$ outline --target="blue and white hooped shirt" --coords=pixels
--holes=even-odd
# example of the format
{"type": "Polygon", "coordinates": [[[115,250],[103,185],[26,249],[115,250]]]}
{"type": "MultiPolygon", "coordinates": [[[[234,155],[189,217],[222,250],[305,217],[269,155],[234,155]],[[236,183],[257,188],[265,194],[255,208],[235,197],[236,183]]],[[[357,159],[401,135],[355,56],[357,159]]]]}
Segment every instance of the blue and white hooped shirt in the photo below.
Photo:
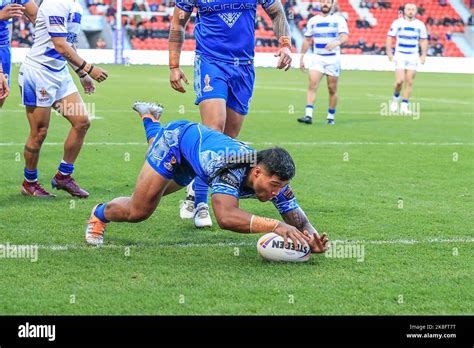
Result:
{"type": "Polygon", "coordinates": [[[45,68],[53,72],[58,72],[63,70],[67,64],[66,60],[55,50],[51,37],[65,37],[68,43],[72,46],[77,43],[80,30],[83,9],[78,0],[44,0],[38,10],[35,32],[35,36],[33,45],[26,57],[26,63],[39,68],[45,68]]]}
{"type": "Polygon", "coordinates": [[[389,30],[388,35],[392,37],[396,37],[397,41],[396,43],[395,54],[399,53],[405,55],[410,56],[419,55],[419,40],[428,38],[426,27],[424,23],[418,19],[408,20],[404,18],[399,18],[393,22],[389,30]]]}

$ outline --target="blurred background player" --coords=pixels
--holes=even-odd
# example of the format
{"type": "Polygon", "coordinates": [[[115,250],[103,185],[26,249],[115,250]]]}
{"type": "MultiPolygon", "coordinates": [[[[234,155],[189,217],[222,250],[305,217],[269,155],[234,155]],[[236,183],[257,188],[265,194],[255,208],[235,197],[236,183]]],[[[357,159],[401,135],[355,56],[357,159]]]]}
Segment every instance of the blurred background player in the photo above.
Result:
{"type": "MultiPolygon", "coordinates": [[[[0,0],[0,58],[1,66],[0,73],[8,83],[8,88],[10,84],[11,62],[11,44],[10,40],[11,34],[11,20],[14,18],[18,18],[23,16],[23,14],[27,16],[30,21],[34,24],[36,20],[37,11],[38,9],[36,3],[32,0],[0,0]]],[[[8,94],[0,93],[0,108],[2,107],[8,94]]],[[[4,92],[6,90],[2,88],[4,92]]]]}
{"type": "Polygon", "coordinates": [[[88,197],[89,193],[79,187],[71,176],[74,169],[74,164],[82,146],[85,136],[90,125],[90,121],[81,97],[67,68],[67,61],[72,65],[79,77],[85,93],[90,94],[94,93],[95,89],[92,79],[101,82],[107,79],[107,74],[104,70],[87,63],[77,54],[74,46],[77,42],[77,38],[80,28],[82,13],[82,8],[77,0],[44,0],[38,10],[34,43],[20,69],[19,80],[23,103],[26,107],[26,112],[30,127],[30,131],[24,150],[25,163],[24,180],[20,191],[24,195],[42,197],[55,197],[38,183],[38,172],[37,168],[41,146],[46,137],[50,119],[52,106],[70,122],[71,128],[64,145],[64,156],[59,166],[58,171],[51,181],[53,188],[64,190],[73,196],[84,198],[88,197]]]}
{"type": "MultiPolygon", "coordinates": [[[[203,0],[177,0],[169,35],[169,52],[170,82],[174,90],[185,93],[181,80],[189,83],[179,65],[181,51],[185,36],[185,28],[195,7],[198,9],[194,33],[197,43],[194,70],[194,90],[197,98],[194,104],[199,105],[202,123],[207,126],[234,138],[238,136],[245,116],[248,112],[254,86],[255,74],[253,63],[255,47],[255,21],[257,8],[260,4],[272,20],[274,33],[280,44],[275,56],[280,57],[276,68],[288,70],[291,66],[291,45],[290,28],[280,0],[240,0],[221,2],[211,2],[203,0]]],[[[208,185],[198,177],[188,188],[186,199],[180,207],[180,218],[194,218],[195,227],[208,227],[212,226],[208,205],[208,185]]]]}
{"type": "Polygon", "coordinates": [[[120,197],[94,207],[87,225],[85,236],[86,242],[97,247],[102,244],[107,223],[112,221],[136,223],[148,219],[156,209],[162,197],[177,191],[189,184],[194,177],[198,176],[211,187],[213,208],[220,228],[241,233],[263,233],[272,231],[284,238],[285,246],[290,238],[296,246],[298,241],[302,244],[307,240],[313,252],[321,253],[326,250],[327,238],[325,234],[320,236],[298,204],[289,184],[295,173],[295,165],[289,153],[281,147],[257,151],[234,139],[200,124],[184,120],[171,122],[162,128],[160,121],[162,107],[151,103],[135,103],[133,107],[139,114],[143,122],[149,147],[145,162],[137,180],[134,192],[131,197],[120,197]],[[257,198],[260,202],[272,201],[285,222],[251,214],[239,208],[239,198],[257,198]]]}
{"type": "Polygon", "coordinates": [[[304,56],[311,45],[311,40],[314,40],[313,54],[308,65],[309,75],[309,84],[307,94],[307,104],[305,110],[305,116],[298,118],[298,122],[308,124],[312,123],[316,93],[320,82],[323,76],[326,75],[329,94],[329,106],[326,123],[332,125],[335,123],[335,117],[337,101],[337,90],[338,78],[340,74],[340,46],[348,41],[348,27],[346,21],[342,16],[331,13],[333,4],[333,0],[321,0],[320,5],[321,13],[308,20],[305,33],[305,37],[301,51],[301,56],[300,67],[304,72],[305,68],[304,56]]]}
{"type": "Polygon", "coordinates": [[[419,58],[424,65],[428,49],[427,30],[425,24],[421,21],[415,18],[417,11],[416,5],[412,3],[407,3],[404,8],[404,17],[398,19],[393,22],[389,30],[386,43],[386,51],[390,61],[395,61],[396,68],[395,75],[395,88],[392,101],[390,108],[392,112],[397,112],[399,107],[400,92],[405,82],[405,86],[402,103],[399,110],[401,114],[410,114],[409,103],[413,81],[415,76],[419,58]],[[392,54],[392,37],[396,37],[396,42],[395,55],[392,54]],[[421,47],[421,58],[419,55],[419,47],[421,47]]]}

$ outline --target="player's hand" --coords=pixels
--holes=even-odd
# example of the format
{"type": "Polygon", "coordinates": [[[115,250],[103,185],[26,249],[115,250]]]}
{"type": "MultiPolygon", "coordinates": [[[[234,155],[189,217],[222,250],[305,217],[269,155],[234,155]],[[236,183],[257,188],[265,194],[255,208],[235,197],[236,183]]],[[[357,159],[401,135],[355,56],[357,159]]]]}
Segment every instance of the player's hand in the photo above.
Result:
{"type": "Polygon", "coordinates": [[[108,74],[107,71],[99,67],[95,66],[94,66],[93,70],[88,74],[91,78],[100,83],[104,81],[108,78],[108,74]]]}
{"type": "Polygon", "coordinates": [[[306,70],[304,61],[303,56],[300,61],[300,70],[303,72],[307,71],[306,70]]]}
{"type": "Polygon", "coordinates": [[[327,44],[325,47],[326,50],[331,51],[340,45],[340,42],[336,40],[337,41],[333,41],[327,44]]]}
{"type": "Polygon", "coordinates": [[[0,73],[0,100],[3,100],[8,97],[9,93],[8,81],[7,80],[3,74],[4,73],[0,73]]]}
{"type": "Polygon", "coordinates": [[[5,21],[15,17],[21,17],[23,16],[23,12],[25,9],[25,7],[21,5],[17,4],[9,4],[4,7],[0,12],[0,20],[5,21]]]}
{"type": "Polygon", "coordinates": [[[277,65],[277,69],[281,69],[285,68],[285,71],[288,71],[291,67],[292,59],[291,54],[291,50],[287,47],[281,47],[274,56],[276,57],[280,57],[277,65]]]}
{"type": "Polygon", "coordinates": [[[91,77],[90,76],[86,76],[82,78],[80,78],[81,85],[83,86],[84,90],[85,93],[89,95],[93,94],[95,92],[96,88],[91,77]]]}
{"type": "MultiPolygon", "coordinates": [[[[318,233],[313,233],[309,242],[310,247],[313,253],[323,253],[327,250],[327,246],[328,240],[327,236],[324,232],[319,238],[317,234],[318,233]]],[[[309,232],[305,230],[304,232],[305,236],[309,236],[309,232]]]]}
{"type": "Polygon", "coordinates": [[[422,64],[424,65],[426,61],[426,56],[423,56],[423,55],[420,57],[421,63],[422,64]]]}
{"type": "Polygon", "coordinates": [[[298,242],[303,246],[305,241],[309,243],[311,238],[307,236],[302,233],[295,227],[282,222],[279,222],[277,227],[274,232],[284,238],[284,247],[287,248],[288,244],[288,240],[292,241],[295,247],[297,246],[298,242]]]}
{"type": "Polygon", "coordinates": [[[394,58],[393,55],[389,54],[388,57],[389,61],[392,62],[393,62],[394,58]]]}
{"type": "Polygon", "coordinates": [[[182,85],[181,80],[182,80],[188,85],[190,84],[189,83],[183,71],[179,68],[174,68],[170,70],[170,83],[173,89],[184,94],[186,91],[182,85]]]}

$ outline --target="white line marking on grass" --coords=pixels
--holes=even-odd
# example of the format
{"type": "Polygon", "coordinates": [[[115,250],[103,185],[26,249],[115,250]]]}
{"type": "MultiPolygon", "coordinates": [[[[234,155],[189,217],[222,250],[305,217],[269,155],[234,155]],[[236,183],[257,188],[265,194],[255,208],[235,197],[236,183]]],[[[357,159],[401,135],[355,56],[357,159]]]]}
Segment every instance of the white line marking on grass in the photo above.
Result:
{"type": "MultiPolygon", "coordinates": [[[[458,238],[432,238],[424,240],[397,239],[393,240],[332,240],[331,243],[350,244],[389,245],[403,245],[426,244],[468,243],[474,243],[474,237],[460,237],[458,238]]],[[[168,248],[219,248],[228,247],[251,246],[255,246],[257,242],[250,242],[204,243],[179,243],[171,244],[153,245],[148,247],[144,244],[121,245],[113,244],[105,244],[98,248],[113,249],[125,249],[126,247],[139,248],[170,249],[168,248]]],[[[41,244],[37,247],[42,250],[58,251],[96,249],[96,247],[86,245],[84,242],[80,244],[57,244],[47,245],[41,244]]]]}
{"type": "MultiPolygon", "coordinates": [[[[313,142],[247,142],[243,141],[247,144],[252,145],[259,145],[272,146],[277,145],[300,146],[316,146],[339,145],[382,145],[395,146],[399,145],[418,146],[473,146],[474,143],[454,142],[437,143],[431,142],[349,142],[333,142],[329,141],[313,142]]],[[[87,142],[82,145],[87,146],[147,146],[146,142],[87,142]]],[[[0,146],[4,146],[6,147],[10,146],[14,147],[19,146],[23,147],[25,143],[15,143],[11,142],[9,143],[0,143],[0,146]]],[[[46,142],[42,145],[49,146],[62,146],[65,144],[61,142],[46,142]]]]}

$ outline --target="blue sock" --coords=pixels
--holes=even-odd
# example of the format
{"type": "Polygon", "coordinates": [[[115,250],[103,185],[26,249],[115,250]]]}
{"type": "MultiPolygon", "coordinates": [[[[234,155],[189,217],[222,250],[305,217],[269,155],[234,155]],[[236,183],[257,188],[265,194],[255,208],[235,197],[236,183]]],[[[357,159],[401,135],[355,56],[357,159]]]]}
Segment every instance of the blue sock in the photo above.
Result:
{"type": "Polygon", "coordinates": [[[402,101],[403,103],[407,103],[407,105],[409,101],[407,100],[409,99],[403,99],[402,101]]]}
{"type": "Polygon", "coordinates": [[[208,186],[203,180],[198,177],[196,177],[193,184],[193,189],[195,192],[195,206],[196,208],[199,203],[203,203],[207,204],[208,202],[208,186]]]}
{"type": "Polygon", "coordinates": [[[26,181],[31,182],[29,183],[36,182],[38,179],[38,171],[37,169],[31,170],[26,169],[28,168],[24,168],[24,177],[26,181]]]}
{"type": "Polygon", "coordinates": [[[145,129],[147,141],[148,141],[152,138],[155,137],[161,127],[161,126],[160,122],[155,122],[151,119],[147,117],[143,119],[143,122],[145,129]]]}
{"type": "Polygon", "coordinates": [[[70,175],[73,173],[74,169],[74,164],[70,164],[62,160],[58,168],[58,170],[61,174],[65,176],[70,175]]]}
{"type": "Polygon", "coordinates": [[[100,220],[105,223],[109,223],[110,221],[105,218],[104,213],[105,208],[107,203],[101,203],[103,204],[99,204],[94,212],[94,215],[100,220]]]}
{"type": "Polygon", "coordinates": [[[396,98],[398,98],[400,95],[400,93],[394,92],[393,96],[396,98]]]}
{"type": "Polygon", "coordinates": [[[328,111],[328,117],[326,118],[330,119],[334,119],[334,118],[336,111],[337,110],[329,108],[328,111]]]}

